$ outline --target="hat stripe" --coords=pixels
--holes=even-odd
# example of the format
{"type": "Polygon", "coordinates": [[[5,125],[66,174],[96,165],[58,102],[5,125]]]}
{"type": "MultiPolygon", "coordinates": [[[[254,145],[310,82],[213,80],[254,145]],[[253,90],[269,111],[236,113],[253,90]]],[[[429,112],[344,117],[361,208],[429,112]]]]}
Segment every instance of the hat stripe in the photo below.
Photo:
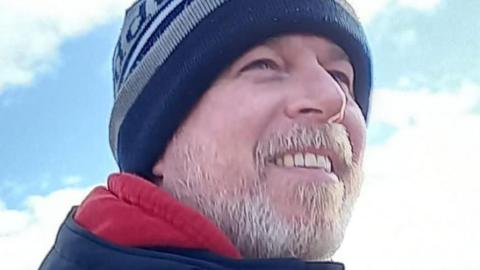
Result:
{"type": "MultiPolygon", "coordinates": [[[[185,7],[174,19],[169,25],[164,28],[151,28],[162,33],[157,37],[156,35],[149,38],[156,38],[154,43],[147,40],[145,44],[153,44],[151,48],[143,55],[138,53],[137,58],[141,58],[142,65],[133,65],[132,69],[124,82],[117,82],[116,85],[121,85],[116,94],[115,101],[110,120],[110,145],[115,158],[118,162],[117,150],[118,142],[118,133],[121,125],[128,111],[149,80],[155,72],[156,68],[162,65],[177,46],[198,23],[211,12],[229,0],[194,0],[191,4],[185,7]],[[123,91],[123,89],[128,89],[128,91],[123,91]]],[[[136,63],[139,59],[130,58],[125,61],[136,63]]],[[[115,54],[114,61],[119,58],[115,54]]],[[[122,35],[126,34],[122,32],[122,35]]]]}
{"type": "Polygon", "coordinates": [[[184,1],[182,0],[174,0],[168,4],[156,17],[151,23],[149,27],[142,33],[142,37],[139,39],[133,52],[126,63],[125,63],[127,67],[125,68],[121,78],[121,80],[131,72],[132,67],[136,60],[143,47],[151,37],[160,24],[165,23],[164,19],[181,3],[184,1]]]}
{"type": "Polygon", "coordinates": [[[159,36],[163,34],[169,24],[193,1],[194,0],[184,0],[183,4],[179,5],[165,17],[158,27],[152,33],[150,37],[146,39],[146,42],[139,48],[139,52],[136,57],[132,60],[132,64],[129,70],[126,74],[127,77],[135,68],[138,64],[142,62],[143,59],[148,52],[158,40],[159,36]]]}

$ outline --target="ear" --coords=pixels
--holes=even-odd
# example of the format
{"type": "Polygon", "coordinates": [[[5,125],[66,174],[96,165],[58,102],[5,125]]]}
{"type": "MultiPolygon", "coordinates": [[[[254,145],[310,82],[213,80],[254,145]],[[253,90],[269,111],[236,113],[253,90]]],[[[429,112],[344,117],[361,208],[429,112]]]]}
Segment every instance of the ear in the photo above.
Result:
{"type": "Polygon", "coordinates": [[[164,177],[164,162],[162,158],[160,161],[159,159],[155,165],[154,165],[152,169],[153,181],[155,184],[160,185],[162,184],[164,177]]]}

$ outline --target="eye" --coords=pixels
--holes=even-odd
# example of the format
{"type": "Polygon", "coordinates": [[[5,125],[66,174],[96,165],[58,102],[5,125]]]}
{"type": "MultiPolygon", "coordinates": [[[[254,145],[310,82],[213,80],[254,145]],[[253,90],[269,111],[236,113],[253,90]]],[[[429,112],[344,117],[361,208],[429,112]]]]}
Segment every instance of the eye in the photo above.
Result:
{"type": "Polygon", "coordinates": [[[263,70],[275,70],[279,68],[277,64],[272,60],[268,59],[258,59],[248,64],[244,67],[242,68],[240,72],[242,72],[254,69],[263,70]]]}
{"type": "Polygon", "coordinates": [[[344,73],[340,71],[329,71],[330,76],[341,86],[346,88],[346,90],[350,90],[350,84],[351,82],[349,76],[344,73]]]}

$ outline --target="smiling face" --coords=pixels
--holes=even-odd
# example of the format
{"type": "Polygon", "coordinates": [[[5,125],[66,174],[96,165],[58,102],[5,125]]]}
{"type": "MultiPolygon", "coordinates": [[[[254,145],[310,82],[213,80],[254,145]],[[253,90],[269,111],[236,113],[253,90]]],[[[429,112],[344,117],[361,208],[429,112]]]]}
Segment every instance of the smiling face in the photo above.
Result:
{"type": "Polygon", "coordinates": [[[341,48],[324,38],[304,35],[288,35],[273,39],[248,51],[223,72],[208,90],[179,129],[167,148],[163,156],[153,168],[154,175],[163,178],[162,187],[184,203],[196,209],[212,220],[232,241],[245,257],[270,257],[293,256],[305,259],[324,259],[332,255],[341,243],[350,212],[361,185],[361,168],[365,143],[365,122],[360,109],[353,99],[354,72],[347,56],[341,48]]]}

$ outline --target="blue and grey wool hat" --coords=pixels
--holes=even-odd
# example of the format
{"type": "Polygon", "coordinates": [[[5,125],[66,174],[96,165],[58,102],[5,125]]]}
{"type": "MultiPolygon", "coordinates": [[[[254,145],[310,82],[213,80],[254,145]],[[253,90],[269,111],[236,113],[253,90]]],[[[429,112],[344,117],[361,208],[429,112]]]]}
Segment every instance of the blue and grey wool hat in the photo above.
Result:
{"type": "Polygon", "coordinates": [[[114,103],[110,121],[110,145],[121,171],[134,173],[150,179],[153,165],[160,158],[177,129],[195,104],[217,76],[237,58],[252,47],[272,37],[290,33],[307,33],[321,35],[328,38],[343,48],[349,56],[353,65],[355,74],[355,100],[359,105],[366,120],[368,114],[371,83],[371,63],[369,50],[363,29],[352,7],[344,0],[138,0],[126,12],[124,23],[113,57],[114,103]]]}

